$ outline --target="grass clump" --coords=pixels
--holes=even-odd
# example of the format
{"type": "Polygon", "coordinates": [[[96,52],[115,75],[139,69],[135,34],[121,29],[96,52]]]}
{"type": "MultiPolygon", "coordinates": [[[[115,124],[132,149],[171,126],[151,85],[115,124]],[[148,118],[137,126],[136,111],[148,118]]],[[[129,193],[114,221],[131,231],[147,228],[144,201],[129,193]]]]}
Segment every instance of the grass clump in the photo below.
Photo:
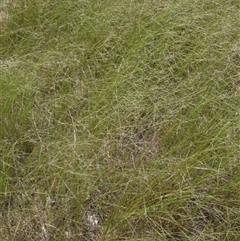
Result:
{"type": "Polygon", "coordinates": [[[7,14],[1,22],[1,113],[0,230],[2,240],[164,240],[239,240],[240,208],[239,156],[240,102],[240,61],[239,2],[234,0],[213,2],[200,0],[170,1],[94,1],[21,1],[15,0],[3,5],[7,14]]]}

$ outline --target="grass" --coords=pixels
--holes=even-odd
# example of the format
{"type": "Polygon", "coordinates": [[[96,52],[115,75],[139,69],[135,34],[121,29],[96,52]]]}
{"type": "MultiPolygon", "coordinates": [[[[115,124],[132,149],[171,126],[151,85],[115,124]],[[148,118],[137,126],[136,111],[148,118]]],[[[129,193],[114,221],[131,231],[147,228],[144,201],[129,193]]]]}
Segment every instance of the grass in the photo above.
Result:
{"type": "Polygon", "coordinates": [[[223,1],[191,0],[159,1],[150,0],[62,1],[25,1],[15,0],[4,6],[5,18],[1,20],[0,40],[1,102],[0,116],[1,120],[0,216],[0,240],[107,240],[145,241],[206,240],[240,240],[240,183],[239,179],[240,129],[240,6],[238,0],[223,1]]]}

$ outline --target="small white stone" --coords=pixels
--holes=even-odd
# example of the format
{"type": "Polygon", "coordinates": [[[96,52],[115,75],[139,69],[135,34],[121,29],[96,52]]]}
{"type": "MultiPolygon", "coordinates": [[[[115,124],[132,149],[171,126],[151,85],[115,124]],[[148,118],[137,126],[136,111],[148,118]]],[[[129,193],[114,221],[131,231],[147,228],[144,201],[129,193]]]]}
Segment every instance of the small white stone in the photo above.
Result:
{"type": "Polygon", "coordinates": [[[97,215],[94,214],[90,215],[92,214],[87,214],[87,221],[93,226],[97,226],[99,222],[99,219],[98,219],[97,215]]]}
{"type": "Polygon", "coordinates": [[[48,206],[52,206],[57,202],[55,200],[48,196],[46,198],[46,205],[48,206]]]}

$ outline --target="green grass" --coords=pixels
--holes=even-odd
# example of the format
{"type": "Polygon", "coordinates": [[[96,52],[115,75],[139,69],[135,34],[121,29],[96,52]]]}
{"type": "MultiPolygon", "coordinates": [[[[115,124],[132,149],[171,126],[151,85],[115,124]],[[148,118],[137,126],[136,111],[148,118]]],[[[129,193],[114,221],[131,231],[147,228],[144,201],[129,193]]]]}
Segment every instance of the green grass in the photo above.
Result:
{"type": "Polygon", "coordinates": [[[240,240],[240,85],[240,5],[238,0],[225,1],[191,0],[160,1],[150,0],[62,1],[26,1],[14,0],[12,4],[3,5],[9,17],[1,20],[0,39],[1,104],[0,113],[1,122],[0,135],[1,139],[0,184],[0,240],[56,240],[151,241],[240,240]]]}

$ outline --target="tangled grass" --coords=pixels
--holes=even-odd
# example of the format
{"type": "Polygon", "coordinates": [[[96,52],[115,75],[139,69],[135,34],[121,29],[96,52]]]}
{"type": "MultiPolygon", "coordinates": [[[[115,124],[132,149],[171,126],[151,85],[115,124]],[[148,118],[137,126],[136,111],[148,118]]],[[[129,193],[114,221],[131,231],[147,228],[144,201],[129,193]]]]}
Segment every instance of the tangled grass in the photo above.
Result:
{"type": "Polygon", "coordinates": [[[1,24],[0,36],[1,50],[1,106],[0,215],[0,240],[104,240],[150,241],[240,240],[240,168],[239,164],[240,144],[240,8],[239,1],[178,0],[172,1],[163,0],[101,1],[91,0],[25,1],[15,0],[6,6],[8,15],[1,24]]]}

